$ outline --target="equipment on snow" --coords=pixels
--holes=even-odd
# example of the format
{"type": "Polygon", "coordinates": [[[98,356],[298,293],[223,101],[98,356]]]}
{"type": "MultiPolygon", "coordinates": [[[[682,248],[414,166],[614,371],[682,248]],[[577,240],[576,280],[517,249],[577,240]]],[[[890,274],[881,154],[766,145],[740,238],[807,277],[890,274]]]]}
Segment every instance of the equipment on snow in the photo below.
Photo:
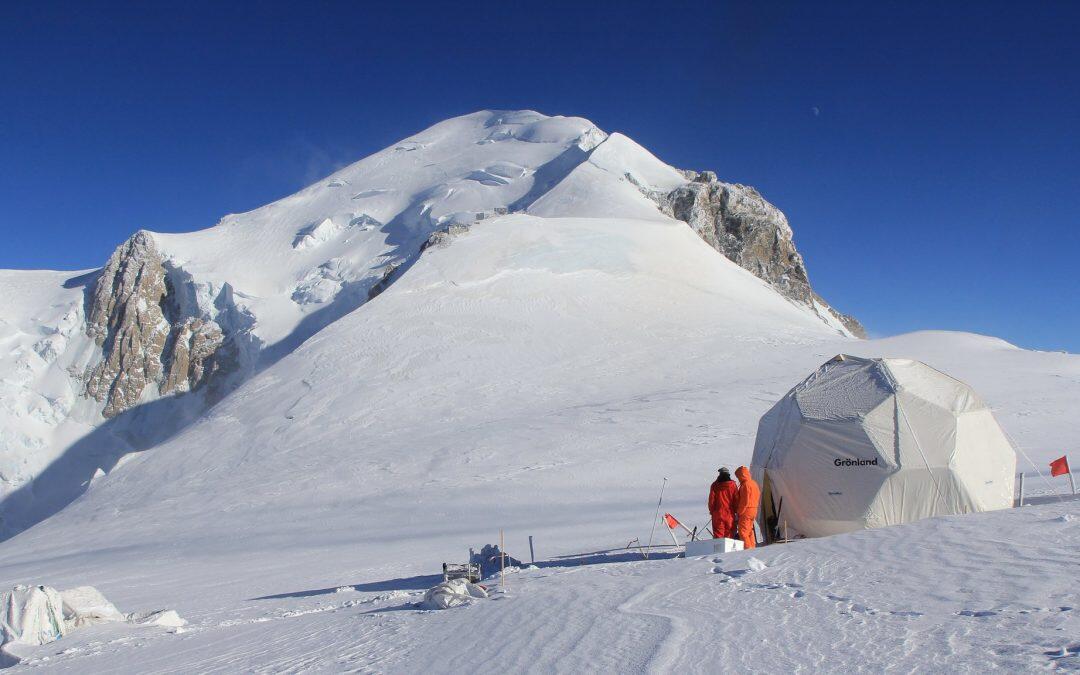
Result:
{"type": "Polygon", "coordinates": [[[504,552],[500,545],[483,545],[479,554],[470,548],[470,562],[480,567],[482,578],[489,578],[504,567],[524,567],[523,562],[504,552]]]}
{"type": "Polygon", "coordinates": [[[1074,478],[1068,461],[1067,454],[1055,460],[1050,463],[1051,473],[1051,477],[1055,477],[1061,475],[1068,475],[1072,494],[1076,495],[1076,488],[1074,478]]]}
{"type": "Polygon", "coordinates": [[[472,562],[466,563],[451,563],[443,562],[443,581],[446,582],[456,579],[462,579],[474,584],[479,583],[482,579],[481,569],[480,565],[472,562]]]}
{"type": "Polygon", "coordinates": [[[742,541],[729,538],[718,538],[686,542],[684,549],[684,557],[688,558],[693,557],[745,550],[742,541]]]}
{"type": "Polygon", "coordinates": [[[656,524],[658,519],[663,496],[666,485],[668,479],[664,476],[659,498],[655,513],[648,543],[645,554],[645,558],[647,558],[651,548],[656,524]]]}

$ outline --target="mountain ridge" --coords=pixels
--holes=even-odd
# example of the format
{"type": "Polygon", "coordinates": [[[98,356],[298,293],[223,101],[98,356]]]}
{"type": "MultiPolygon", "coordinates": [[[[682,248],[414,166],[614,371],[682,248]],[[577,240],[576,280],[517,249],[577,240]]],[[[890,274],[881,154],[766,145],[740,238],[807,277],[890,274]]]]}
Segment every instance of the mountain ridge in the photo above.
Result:
{"type": "Polygon", "coordinates": [[[531,111],[482,111],[443,121],[356,162],[295,193],[248,212],[224,216],[216,226],[180,235],[138,231],[118,247],[105,266],[48,301],[69,308],[62,323],[36,322],[33,307],[14,319],[22,343],[10,353],[8,368],[23,374],[7,378],[16,402],[1,412],[0,483],[7,531],[16,531],[34,519],[17,521],[10,511],[31,512],[35,503],[54,499],[25,488],[68,447],[105,423],[111,458],[86,463],[107,469],[124,454],[146,449],[181,429],[244,382],[395,283],[431,245],[445,246],[474,226],[518,213],[543,218],[611,218],[685,221],[707,243],[840,334],[858,334],[861,329],[814,294],[784,215],[750,188],[719,182],[714,174],[675,170],[623,134],[604,132],[584,118],[547,116],[531,111]],[[50,335],[36,342],[30,338],[43,331],[50,335]]]}

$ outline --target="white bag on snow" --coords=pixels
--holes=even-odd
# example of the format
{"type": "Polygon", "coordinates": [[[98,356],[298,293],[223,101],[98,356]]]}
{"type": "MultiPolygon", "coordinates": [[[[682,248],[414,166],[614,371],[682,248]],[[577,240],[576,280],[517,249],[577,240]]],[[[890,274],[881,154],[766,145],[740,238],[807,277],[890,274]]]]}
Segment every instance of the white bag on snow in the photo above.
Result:
{"type": "Polygon", "coordinates": [[[424,609],[446,609],[467,604],[477,598],[487,598],[488,594],[484,588],[476,584],[469,583],[466,579],[453,579],[434,586],[426,592],[421,605],[424,609]]]}

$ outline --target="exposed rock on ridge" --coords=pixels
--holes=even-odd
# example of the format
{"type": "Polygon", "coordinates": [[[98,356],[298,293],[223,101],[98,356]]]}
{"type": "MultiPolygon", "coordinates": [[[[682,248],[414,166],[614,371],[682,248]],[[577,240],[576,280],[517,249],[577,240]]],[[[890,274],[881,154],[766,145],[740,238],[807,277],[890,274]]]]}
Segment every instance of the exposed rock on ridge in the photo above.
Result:
{"type": "Polygon", "coordinates": [[[235,360],[223,354],[224,336],[219,326],[213,321],[207,321],[197,317],[186,321],[174,330],[173,347],[168,361],[169,370],[159,389],[162,394],[189,391],[207,382],[224,367],[235,360]]]}
{"type": "Polygon", "coordinates": [[[223,348],[228,342],[220,326],[213,319],[179,315],[176,291],[169,278],[165,263],[149,233],[140,230],[111,255],[93,290],[87,315],[87,332],[103,350],[101,360],[86,373],[86,394],[105,404],[102,414],[108,419],[137,405],[151,386],[161,395],[191,391],[208,382],[213,377],[235,370],[237,360],[232,350],[223,348]]]}
{"type": "Polygon", "coordinates": [[[89,396],[106,403],[103,413],[105,417],[112,417],[137,403],[147,385],[160,379],[162,372],[162,354],[170,332],[162,307],[166,292],[165,274],[161,258],[149,233],[140,231],[119,247],[109,259],[94,289],[87,318],[87,332],[103,350],[102,360],[87,375],[86,391],[89,396]]]}
{"type": "Polygon", "coordinates": [[[650,194],[665,213],[690,225],[707,243],[730,259],[770,284],[789,299],[827,313],[856,336],[865,338],[865,331],[857,320],[832,309],[811,287],[804,262],[793,242],[793,233],[784,214],[760,195],[753,187],[719,181],[713,172],[707,171],[701,173],[685,172],[690,182],[666,194],[650,194]]]}

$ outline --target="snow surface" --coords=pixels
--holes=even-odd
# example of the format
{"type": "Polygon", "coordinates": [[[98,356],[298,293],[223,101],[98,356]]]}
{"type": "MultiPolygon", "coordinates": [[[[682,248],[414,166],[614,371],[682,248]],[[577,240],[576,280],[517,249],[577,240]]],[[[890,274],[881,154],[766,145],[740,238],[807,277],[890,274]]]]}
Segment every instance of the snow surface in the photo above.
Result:
{"type": "MultiPolygon", "coordinates": [[[[191,623],[186,633],[98,626],[24,655],[27,664],[82,671],[503,670],[795,670],[986,670],[1077,664],[1076,589],[1077,503],[1056,503],[723,555],[722,560],[642,560],[634,553],[555,558],[647,541],[662,477],[669,478],[663,507],[690,524],[705,522],[705,494],[718,466],[749,463],[758,418],[787,390],[836,353],[919,359],[972,385],[991,405],[1003,426],[1038,466],[1068,450],[1075,434],[1070,412],[1080,398],[1080,357],[1021,350],[996,338],[932,331],[867,342],[842,337],[811,309],[794,304],[702,242],[686,225],[662,217],[627,177],[609,169],[622,164],[639,184],[678,180],[636,149],[582,120],[523,113],[480,113],[439,124],[290,197],[200,233],[155,236],[162,250],[206,289],[230,284],[267,344],[288,343],[306,315],[335,295],[322,282],[365,291],[389,261],[449,222],[470,221],[469,230],[423,252],[388,290],[297,342],[199,420],[160,446],[127,457],[66,509],[0,545],[0,588],[28,580],[60,587],[94,585],[121,608],[173,607],[191,623]],[[533,534],[540,569],[515,572],[508,593],[435,614],[412,607],[440,578],[441,562],[465,562],[469,549],[496,542],[502,528],[511,555],[525,561],[533,534]],[[582,212],[591,175],[606,218],[582,212]],[[371,230],[349,225],[362,215],[385,225],[371,230]],[[767,567],[747,574],[751,554],[767,567]]],[[[28,345],[34,327],[20,319],[13,343],[28,345]]],[[[60,275],[44,279],[66,308],[80,299],[55,290],[60,275]]]]}
{"type": "Polygon", "coordinates": [[[90,431],[100,415],[99,408],[80,397],[81,386],[70,377],[69,370],[82,371],[98,352],[92,340],[84,334],[83,288],[94,275],[90,272],[16,271],[0,270],[0,432],[0,495],[4,486],[17,487],[26,484],[76,440],[90,431]]]}

